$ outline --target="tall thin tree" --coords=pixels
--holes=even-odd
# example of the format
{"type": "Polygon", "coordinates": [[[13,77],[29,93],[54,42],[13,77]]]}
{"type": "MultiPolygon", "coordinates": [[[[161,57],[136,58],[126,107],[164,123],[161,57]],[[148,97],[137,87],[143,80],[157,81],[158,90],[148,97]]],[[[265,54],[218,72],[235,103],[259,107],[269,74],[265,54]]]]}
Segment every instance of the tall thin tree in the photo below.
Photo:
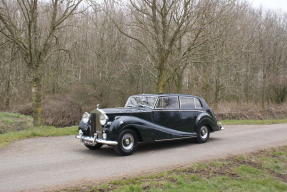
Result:
{"type": "Polygon", "coordinates": [[[31,89],[34,126],[38,126],[42,124],[43,113],[42,104],[42,89],[43,65],[48,55],[51,51],[56,41],[56,34],[67,18],[74,14],[77,8],[82,1],[82,0],[52,0],[47,4],[46,0],[42,2],[38,0],[22,0],[12,1],[0,0],[0,32],[10,41],[14,43],[18,47],[27,66],[31,72],[31,89]],[[49,21],[47,26],[43,26],[43,24],[39,22],[40,14],[40,3],[44,3],[48,11],[49,21]]]}

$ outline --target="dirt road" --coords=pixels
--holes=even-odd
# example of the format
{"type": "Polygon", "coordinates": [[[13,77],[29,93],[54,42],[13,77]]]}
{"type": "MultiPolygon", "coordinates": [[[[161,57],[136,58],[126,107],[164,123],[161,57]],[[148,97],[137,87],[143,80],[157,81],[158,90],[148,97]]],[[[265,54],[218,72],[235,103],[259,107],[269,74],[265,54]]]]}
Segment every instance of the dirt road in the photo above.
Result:
{"type": "Polygon", "coordinates": [[[72,136],[29,139],[17,142],[3,149],[0,149],[0,192],[23,191],[35,191],[51,189],[68,185],[76,185],[83,182],[107,180],[108,179],[153,172],[166,168],[174,167],[188,164],[192,162],[214,158],[223,157],[228,155],[249,152],[273,146],[287,145],[287,124],[278,124],[276,125],[236,125],[225,126],[225,130],[212,134],[209,142],[204,144],[197,144],[187,141],[167,142],[140,146],[137,152],[133,156],[121,157],[116,155],[111,148],[106,147],[98,151],[90,151],[82,145],[72,136]]]}

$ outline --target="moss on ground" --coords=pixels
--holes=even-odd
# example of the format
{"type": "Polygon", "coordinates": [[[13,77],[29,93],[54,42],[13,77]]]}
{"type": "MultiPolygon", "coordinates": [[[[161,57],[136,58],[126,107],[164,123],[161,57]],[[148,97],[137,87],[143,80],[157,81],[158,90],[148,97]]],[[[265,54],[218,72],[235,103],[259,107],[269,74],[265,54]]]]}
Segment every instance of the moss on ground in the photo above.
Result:
{"type": "Polygon", "coordinates": [[[33,124],[32,117],[23,115],[16,113],[0,112],[0,134],[6,133],[9,132],[18,131],[26,129],[32,127],[33,124]]]}

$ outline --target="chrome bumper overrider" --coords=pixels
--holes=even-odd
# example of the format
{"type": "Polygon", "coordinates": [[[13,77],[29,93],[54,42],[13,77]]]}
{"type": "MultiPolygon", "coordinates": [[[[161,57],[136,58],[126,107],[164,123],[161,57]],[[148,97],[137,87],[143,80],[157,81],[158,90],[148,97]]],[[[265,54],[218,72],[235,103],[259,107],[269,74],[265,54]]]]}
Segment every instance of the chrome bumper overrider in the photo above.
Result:
{"type": "Polygon", "coordinates": [[[88,136],[83,136],[83,135],[80,130],[79,135],[76,135],[75,138],[80,139],[80,141],[86,144],[94,146],[95,145],[98,143],[109,145],[118,145],[118,142],[116,141],[110,141],[103,139],[97,138],[97,137],[96,133],[94,137],[88,136]]]}
{"type": "Polygon", "coordinates": [[[217,122],[218,126],[219,126],[219,130],[224,130],[224,127],[223,127],[221,122],[217,122]]]}

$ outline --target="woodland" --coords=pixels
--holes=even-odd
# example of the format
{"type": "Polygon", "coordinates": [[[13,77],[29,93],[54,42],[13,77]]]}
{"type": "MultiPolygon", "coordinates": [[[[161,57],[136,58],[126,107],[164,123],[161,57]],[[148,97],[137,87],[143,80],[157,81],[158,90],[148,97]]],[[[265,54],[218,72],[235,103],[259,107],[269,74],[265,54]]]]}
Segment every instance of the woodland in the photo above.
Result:
{"type": "Polygon", "coordinates": [[[264,109],[273,104],[281,105],[287,102],[287,14],[266,10],[253,8],[248,2],[239,0],[0,0],[0,111],[13,111],[33,115],[34,125],[49,124],[60,124],[72,124],[78,121],[82,112],[95,108],[98,103],[103,107],[122,106],[130,95],[142,93],[185,93],[204,97],[214,108],[220,108],[222,103],[233,102],[239,104],[250,103],[264,109]]]}

